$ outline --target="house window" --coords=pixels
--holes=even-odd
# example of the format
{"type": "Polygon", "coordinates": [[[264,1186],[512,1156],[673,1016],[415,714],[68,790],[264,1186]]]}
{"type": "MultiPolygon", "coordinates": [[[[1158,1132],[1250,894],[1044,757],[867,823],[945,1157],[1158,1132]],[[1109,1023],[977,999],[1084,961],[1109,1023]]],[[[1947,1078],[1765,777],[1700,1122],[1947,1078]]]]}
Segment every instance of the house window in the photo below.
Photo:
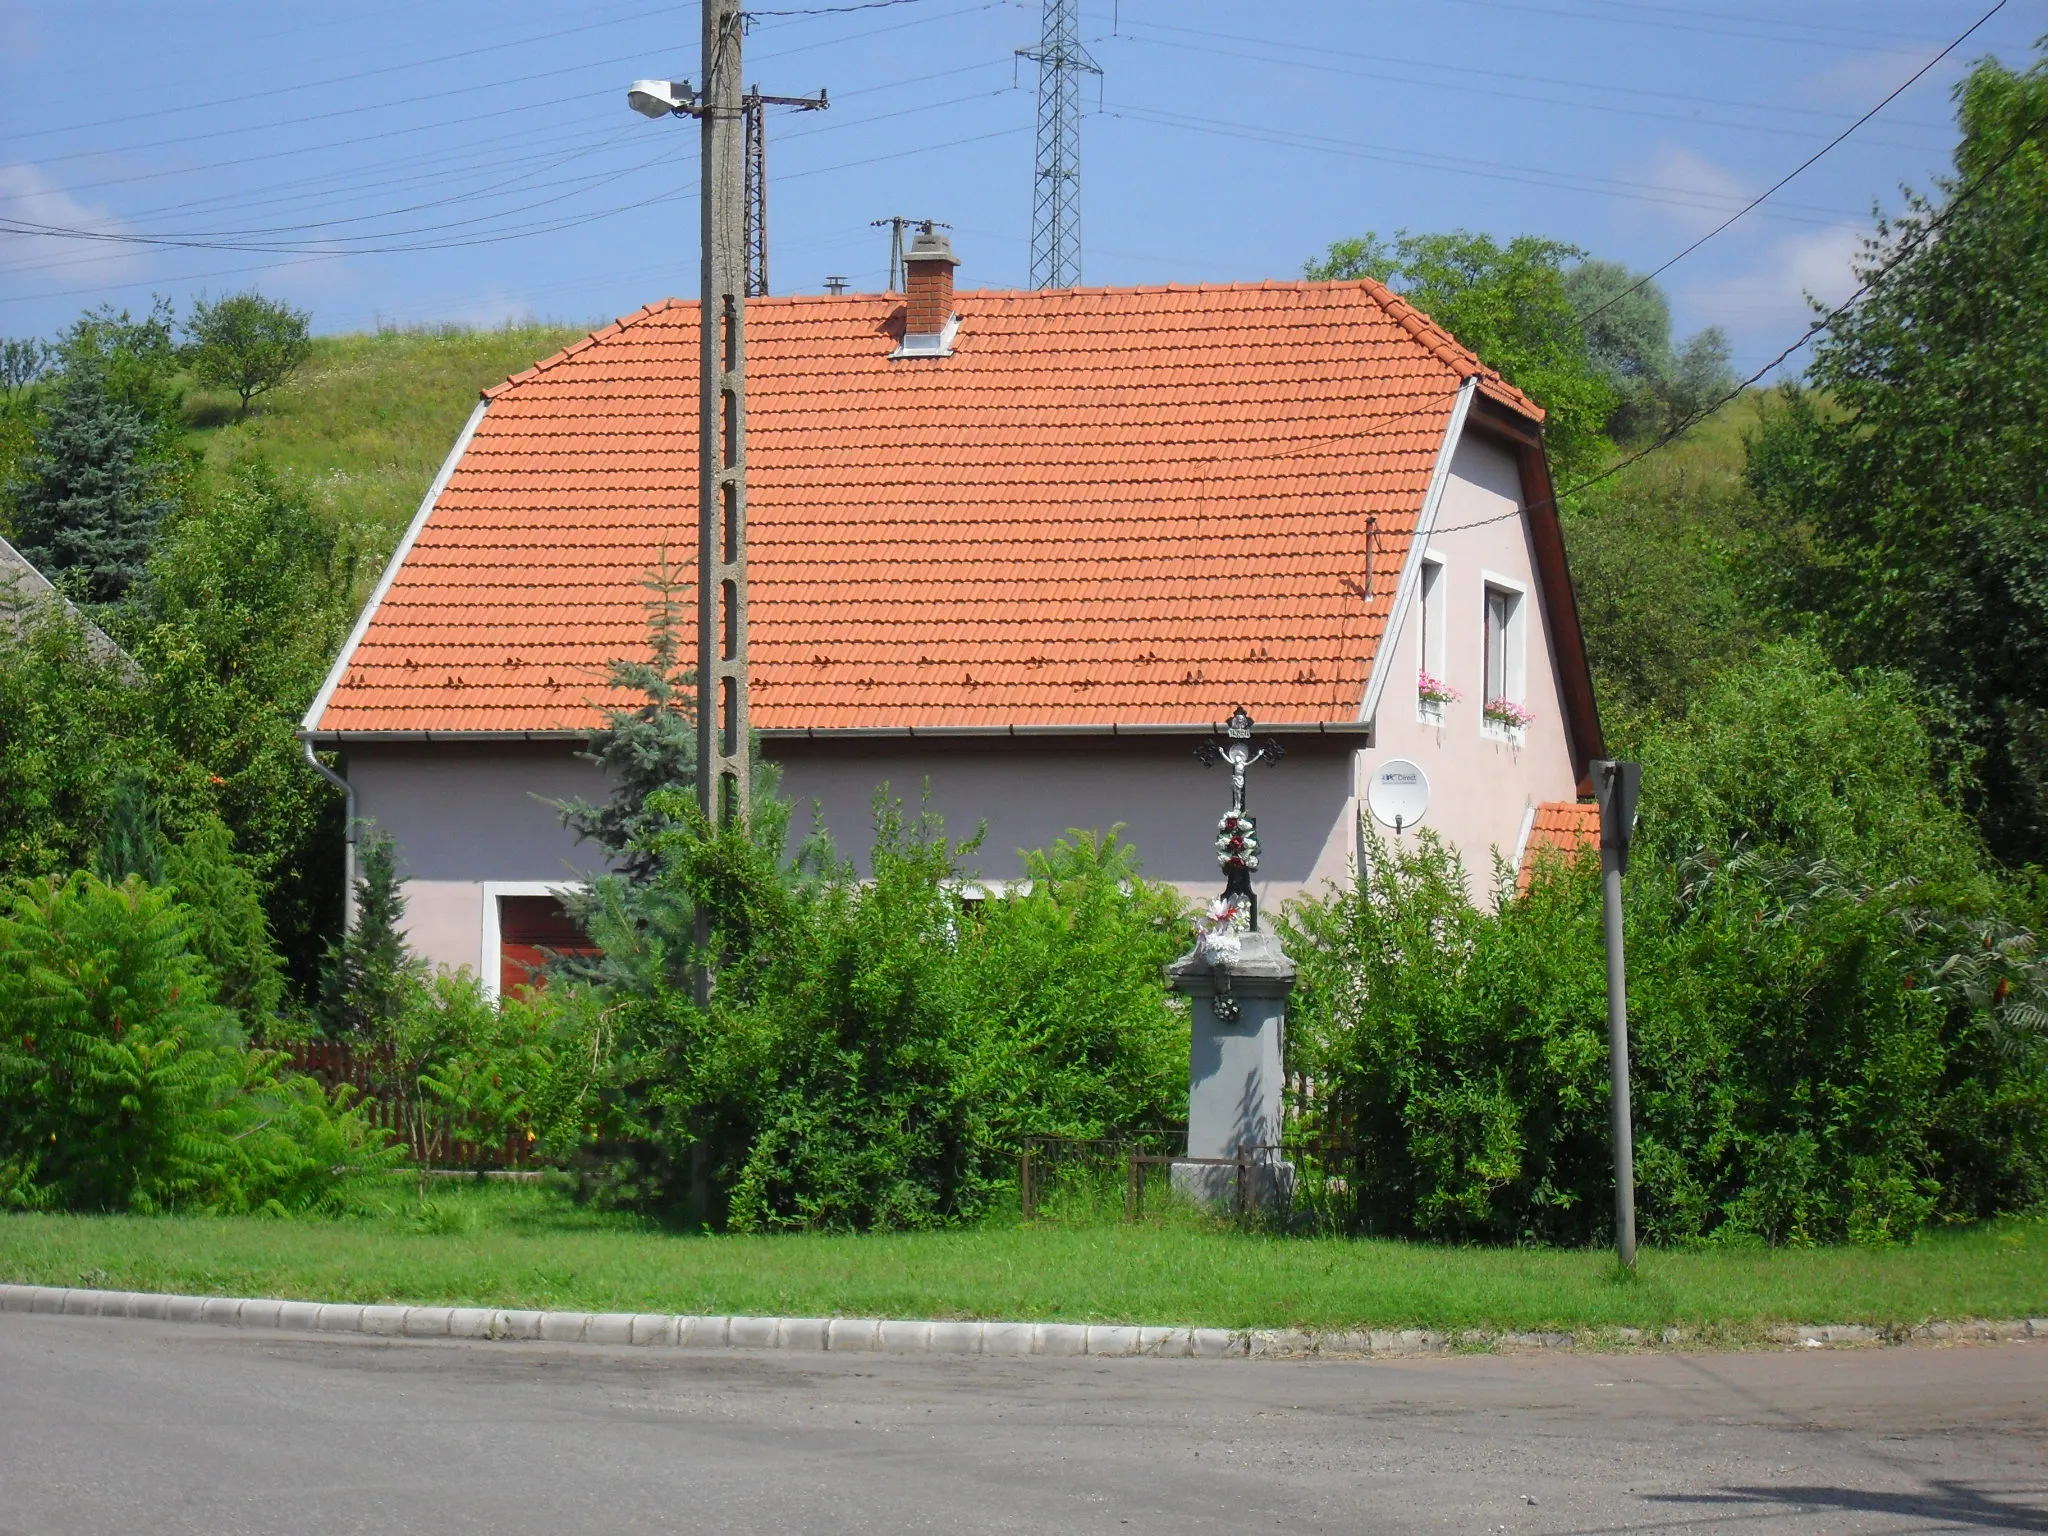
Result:
{"type": "Polygon", "coordinates": [[[1484,588],[1483,718],[1490,727],[1504,731],[1516,728],[1510,721],[1499,719],[1497,706],[1520,706],[1524,683],[1521,612],[1522,594],[1488,582],[1484,588]]]}
{"type": "Polygon", "coordinates": [[[1446,680],[1445,639],[1447,631],[1444,568],[1442,561],[1426,558],[1422,564],[1419,597],[1418,664],[1418,718],[1427,723],[1442,724],[1447,704],[1455,697],[1446,680]]]}

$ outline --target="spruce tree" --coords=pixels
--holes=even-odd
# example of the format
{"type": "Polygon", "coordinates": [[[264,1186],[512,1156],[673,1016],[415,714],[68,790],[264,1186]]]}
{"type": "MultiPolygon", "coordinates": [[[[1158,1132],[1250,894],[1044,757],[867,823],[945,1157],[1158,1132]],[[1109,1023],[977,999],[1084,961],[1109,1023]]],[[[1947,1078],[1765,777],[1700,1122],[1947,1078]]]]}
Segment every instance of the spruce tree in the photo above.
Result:
{"type": "Polygon", "coordinates": [[[284,965],[272,941],[261,883],[234,851],[232,835],[225,823],[210,813],[163,854],[163,877],[191,917],[191,943],[211,969],[218,984],[220,1001],[241,1015],[255,1037],[261,1040],[273,1026],[285,997],[284,965]]]}
{"type": "Polygon", "coordinates": [[[115,779],[107,798],[103,837],[94,859],[96,872],[110,884],[118,884],[132,875],[153,886],[163,882],[162,838],[145,781],[132,770],[115,779]]]}
{"type": "Polygon", "coordinates": [[[385,1037],[424,978],[425,964],[413,954],[400,929],[406,906],[396,869],[395,843],[388,835],[365,828],[358,842],[358,876],[355,886],[355,921],[347,934],[329,950],[322,1007],[323,1021],[330,1036],[366,1042],[385,1037]]]}
{"type": "Polygon", "coordinates": [[[66,369],[12,491],[22,551],[53,579],[92,602],[118,602],[142,576],[155,534],[169,507],[147,453],[157,436],[140,411],[116,398],[103,367],[88,364],[66,369]]]}
{"type": "Polygon", "coordinates": [[[645,845],[669,820],[648,807],[648,798],[660,789],[694,790],[696,779],[696,673],[686,660],[694,650],[684,629],[684,597],[689,585],[671,569],[665,556],[643,584],[653,593],[647,604],[649,656],[644,660],[614,660],[607,675],[614,688],[637,696],[637,703],[606,708],[604,726],[592,734],[582,756],[599,765],[613,789],[602,806],[578,799],[560,804],[565,822],[581,838],[601,848],[609,866],[637,884],[650,879],[657,862],[645,845]]]}

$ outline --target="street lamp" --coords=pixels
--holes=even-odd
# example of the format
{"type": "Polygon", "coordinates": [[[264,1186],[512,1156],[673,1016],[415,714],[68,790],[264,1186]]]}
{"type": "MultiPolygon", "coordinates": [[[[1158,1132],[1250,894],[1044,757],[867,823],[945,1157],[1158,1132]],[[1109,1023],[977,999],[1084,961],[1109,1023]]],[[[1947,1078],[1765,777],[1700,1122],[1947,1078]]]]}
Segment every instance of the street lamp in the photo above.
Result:
{"type": "Polygon", "coordinates": [[[672,115],[689,115],[695,103],[695,94],[689,81],[638,80],[629,87],[628,102],[632,109],[651,119],[672,115]]]}

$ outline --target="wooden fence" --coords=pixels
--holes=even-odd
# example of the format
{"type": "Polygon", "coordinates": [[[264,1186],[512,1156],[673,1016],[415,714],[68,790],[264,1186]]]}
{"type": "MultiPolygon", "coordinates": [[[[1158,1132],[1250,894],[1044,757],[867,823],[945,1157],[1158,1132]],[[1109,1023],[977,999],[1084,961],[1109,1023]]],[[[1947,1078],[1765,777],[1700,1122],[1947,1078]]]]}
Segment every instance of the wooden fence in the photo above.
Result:
{"type": "Polygon", "coordinates": [[[415,1161],[425,1167],[500,1170],[524,1169],[531,1155],[531,1144],[523,1130],[516,1129],[495,1143],[477,1140],[475,1117],[455,1114],[429,1103],[422,1112],[407,1086],[394,1071],[388,1047],[357,1047],[341,1042],[317,1041],[281,1046],[290,1068],[319,1080],[326,1088],[349,1085],[371,1123],[390,1131],[408,1147],[415,1161]]]}

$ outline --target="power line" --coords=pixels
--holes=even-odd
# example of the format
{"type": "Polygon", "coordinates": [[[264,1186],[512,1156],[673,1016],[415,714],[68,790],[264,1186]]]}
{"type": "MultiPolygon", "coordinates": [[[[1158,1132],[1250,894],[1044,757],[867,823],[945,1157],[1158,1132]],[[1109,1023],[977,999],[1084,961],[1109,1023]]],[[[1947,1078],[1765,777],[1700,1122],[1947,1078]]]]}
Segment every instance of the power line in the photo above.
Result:
{"type": "MultiPolygon", "coordinates": [[[[210,278],[356,255],[460,249],[524,238],[591,224],[658,203],[694,201],[694,185],[685,182],[665,189],[651,196],[584,215],[548,221],[524,228],[459,238],[380,247],[358,247],[343,251],[323,250],[303,253],[285,248],[273,253],[300,256],[301,261],[189,275],[174,281],[189,282],[210,278]]],[[[781,179],[789,181],[950,149],[1012,135],[1022,131],[1016,126],[938,143],[917,145],[906,149],[791,173],[781,179]]],[[[166,280],[160,277],[64,291],[0,297],[0,305],[33,302],[133,288],[159,286],[166,280]]],[[[238,246],[201,246],[196,248],[252,249],[238,246]]],[[[18,230],[14,233],[37,234],[36,230],[18,230]]]]}
{"type": "Polygon", "coordinates": [[[1900,85],[1769,188],[1711,230],[1706,232],[1659,266],[1577,318],[1581,326],[1616,303],[1639,290],[1745,216],[1830,152],[1931,70],[2003,9],[2010,0],[1996,0],[1993,6],[1900,85]]]}
{"type": "MultiPolygon", "coordinates": [[[[1140,107],[1105,108],[1102,115],[1219,136],[1430,170],[1522,185],[1543,185],[1565,190],[1689,208],[1720,209],[1696,196],[1674,195],[1678,190],[1656,184],[1554,171],[1546,168],[1518,165],[1491,157],[1483,161],[1459,156],[1368,144],[1245,123],[1171,113],[1140,107]]],[[[1782,204],[1773,215],[1796,222],[1831,222],[1844,216],[1846,211],[1782,204]]]]}
{"type": "MultiPolygon", "coordinates": [[[[384,65],[340,75],[304,81],[207,101],[151,106],[152,117],[205,110],[284,95],[294,95],[331,86],[466,59],[612,26],[624,25],[674,13],[683,7],[671,4],[625,16],[563,28],[546,33],[459,50],[422,59],[384,65]]],[[[102,126],[103,119],[39,129],[11,136],[18,141],[102,126]]]]}
{"type": "MultiPolygon", "coordinates": [[[[1348,79],[1364,79],[1438,92],[1445,88],[1443,82],[1419,78],[1410,72],[1354,69],[1322,61],[1325,57],[1353,58],[1402,66],[1402,70],[1428,68],[1452,75],[1553,85],[1566,89],[1649,97],[1664,101],[1698,101],[1709,105],[1838,119],[1846,114],[1799,108],[1763,106],[1669,93],[1600,86],[1519,73],[1406,60],[1334,49],[1302,49],[1320,58],[1281,58],[1247,52],[1246,46],[1296,47],[1262,39],[1238,39],[1188,28],[1162,28],[1162,24],[1146,22],[1139,25],[1233,42],[1236,46],[1225,48],[1167,38],[1121,34],[1141,44],[1291,69],[1307,69],[1348,79]]],[[[1492,98],[1556,107],[1786,137],[1809,138],[1809,128],[1720,118],[1505,89],[1489,85],[1492,98]]]]}
{"type": "MultiPolygon", "coordinates": [[[[1804,46],[1826,46],[1821,38],[1790,35],[1784,31],[1770,32],[1701,25],[1697,18],[1707,13],[1681,11],[1686,20],[1663,20],[1644,13],[1658,9],[1670,13],[1670,8],[1627,3],[1610,13],[1577,11],[1532,4],[1525,0],[1457,0],[1461,3],[1493,10],[1508,10],[1519,16],[1538,15],[1610,25],[1620,23],[1645,28],[1671,30],[1743,40],[1780,42],[1804,46]]],[[[1782,27],[1788,23],[1754,18],[1760,25],[1782,27]]],[[[1868,53],[1888,51],[1874,46],[1849,51],[1868,53]]]]}
{"type": "MultiPolygon", "coordinates": [[[[1806,331],[1763,366],[1715,400],[1695,410],[1656,439],[1590,477],[1548,499],[1551,506],[1607,480],[1673,442],[1746,392],[1848,314],[1892,271],[1943,226],[1963,204],[1985,187],[2048,123],[2048,113],[2043,113],[2025,127],[2001,156],[1977,176],[1963,185],[1947,203],[1916,226],[1910,236],[1865,276],[1856,289],[1839,304],[1810,323],[1806,331]]],[[[1504,519],[1495,517],[1446,528],[1443,533],[1462,531],[1504,519]]]]}
{"type": "MultiPolygon", "coordinates": [[[[301,114],[281,120],[69,152],[40,158],[36,164],[47,166],[78,159],[149,150],[324,121],[490,91],[501,92],[511,86],[544,79],[557,80],[569,71],[593,69],[644,60],[645,49],[633,53],[566,66],[558,64],[534,73],[311,114],[301,114]]],[[[1006,0],[984,0],[947,11],[932,13],[842,37],[797,44],[757,57],[755,64],[825,47],[838,47],[850,42],[994,8],[1006,0]]],[[[534,103],[524,103],[495,113],[473,114],[447,121],[460,122],[476,117],[531,111],[534,103]]],[[[586,92],[554,101],[588,100],[586,92]]],[[[357,141],[352,137],[337,143],[345,144],[357,141]]]]}
{"type": "MultiPolygon", "coordinates": [[[[651,159],[591,177],[571,179],[568,192],[489,215],[406,230],[384,230],[361,235],[313,239],[297,242],[259,241],[259,235],[302,229],[321,229],[338,222],[358,222],[370,218],[394,216],[404,209],[300,226],[279,226],[269,231],[206,231],[148,235],[91,230],[0,216],[0,233],[12,233],[27,238],[67,239],[107,244],[144,245],[172,248],[233,250],[282,254],[350,254],[332,249],[339,244],[366,252],[378,251],[446,248],[438,242],[382,248],[364,246],[361,242],[386,241],[399,237],[467,227],[559,202],[582,191],[609,184],[628,174],[671,161],[673,154],[665,151],[651,159]]],[[[846,120],[790,135],[794,140],[983,99],[1000,92],[980,92],[846,120]]],[[[413,206],[417,208],[448,205],[473,200],[474,196],[460,195],[413,206]]],[[[898,157],[890,154],[845,163],[850,167],[898,157]]],[[[781,179],[788,180],[821,173],[830,167],[797,172],[781,179]]],[[[957,145],[999,135],[983,135],[970,139],[950,141],[957,145]]],[[[923,152],[919,147],[902,154],[923,152]]],[[[957,72],[936,72],[933,77],[957,72]]],[[[643,206],[637,202],[626,207],[643,206]]],[[[1017,130],[1005,129],[998,134],[1017,130]]]]}

